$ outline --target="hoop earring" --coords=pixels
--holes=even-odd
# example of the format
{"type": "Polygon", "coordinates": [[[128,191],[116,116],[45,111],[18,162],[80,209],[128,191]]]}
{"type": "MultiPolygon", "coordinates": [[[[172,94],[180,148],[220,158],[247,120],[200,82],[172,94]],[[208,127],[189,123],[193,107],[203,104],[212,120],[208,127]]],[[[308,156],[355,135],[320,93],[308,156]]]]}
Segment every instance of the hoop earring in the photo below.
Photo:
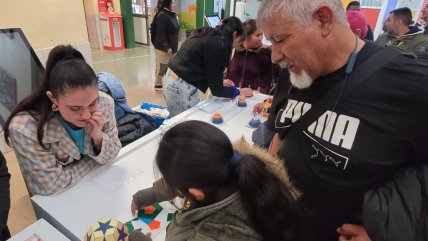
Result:
{"type": "Polygon", "coordinates": [[[53,102],[51,109],[52,107],[52,111],[55,112],[59,111],[57,105],[56,106],[53,102]]]}

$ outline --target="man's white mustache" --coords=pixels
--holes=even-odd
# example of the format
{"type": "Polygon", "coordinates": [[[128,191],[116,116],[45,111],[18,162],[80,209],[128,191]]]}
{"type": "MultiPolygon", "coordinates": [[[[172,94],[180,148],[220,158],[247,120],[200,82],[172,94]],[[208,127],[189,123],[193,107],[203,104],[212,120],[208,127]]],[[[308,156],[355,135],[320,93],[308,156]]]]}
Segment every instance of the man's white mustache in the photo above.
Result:
{"type": "Polygon", "coordinates": [[[288,68],[290,66],[287,62],[283,61],[281,61],[278,63],[281,68],[288,68]]]}

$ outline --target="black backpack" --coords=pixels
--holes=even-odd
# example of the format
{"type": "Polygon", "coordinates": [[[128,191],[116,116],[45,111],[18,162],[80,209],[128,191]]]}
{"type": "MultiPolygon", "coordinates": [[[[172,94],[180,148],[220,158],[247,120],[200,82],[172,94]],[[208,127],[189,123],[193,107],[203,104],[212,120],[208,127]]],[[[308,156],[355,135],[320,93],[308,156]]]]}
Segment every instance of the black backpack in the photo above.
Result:
{"type": "Polygon", "coordinates": [[[161,11],[157,12],[154,16],[152,23],[150,25],[150,34],[151,44],[152,42],[153,46],[155,41],[157,28],[156,23],[157,18],[160,12],[161,11]]]}

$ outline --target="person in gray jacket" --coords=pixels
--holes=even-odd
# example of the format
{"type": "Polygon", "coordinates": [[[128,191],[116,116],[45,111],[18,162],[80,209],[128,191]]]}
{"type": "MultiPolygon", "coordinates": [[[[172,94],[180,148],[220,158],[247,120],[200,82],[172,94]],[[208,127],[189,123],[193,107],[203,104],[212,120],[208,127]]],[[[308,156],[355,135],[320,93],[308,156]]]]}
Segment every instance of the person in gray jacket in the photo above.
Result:
{"type": "Polygon", "coordinates": [[[411,52],[416,51],[428,44],[428,40],[424,34],[424,31],[416,26],[411,26],[412,22],[412,13],[410,9],[406,7],[400,8],[391,11],[389,16],[385,23],[386,28],[387,32],[381,35],[376,39],[375,43],[381,46],[388,46],[392,45],[397,47],[403,50],[411,52]]]}
{"type": "MultiPolygon", "coordinates": [[[[185,198],[184,207],[177,211],[167,229],[166,240],[246,240],[270,240],[295,241],[304,240],[301,212],[297,205],[299,193],[290,182],[285,169],[280,160],[273,157],[264,150],[250,146],[242,139],[233,146],[227,136],[217,128],[207,123],[199,121],[188,121],[179,124],[169,130],[162,139],[156,157],[156,163],[163,177],[151,188],[139,191],[133,197],[131,211],[134,212],[139,208],[152,203],[171,199],[179,195],[185,198]]],[[[131,236],[131,240],[151,240],[141,235],[139,239],[131,236]]]]}

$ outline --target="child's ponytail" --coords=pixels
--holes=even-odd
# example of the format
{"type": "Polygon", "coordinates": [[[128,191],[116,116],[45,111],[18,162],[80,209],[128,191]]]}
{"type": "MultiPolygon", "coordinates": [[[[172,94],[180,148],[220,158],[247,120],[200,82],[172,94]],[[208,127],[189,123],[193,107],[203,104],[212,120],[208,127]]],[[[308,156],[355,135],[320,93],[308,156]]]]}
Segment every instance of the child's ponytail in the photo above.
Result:
{"type": "Polygon", "coordinates": [[[300,210],[297,204],[296,193],[292,190],[270,170],[265,163],[253,155],[246,154],[240,157],[239,166],[239,187],[241,194],[243,204],[251,221],[254,228],[261,236],[265,240],[298,241],[303,240],[301,227],[302,219],[300,210]]]}

